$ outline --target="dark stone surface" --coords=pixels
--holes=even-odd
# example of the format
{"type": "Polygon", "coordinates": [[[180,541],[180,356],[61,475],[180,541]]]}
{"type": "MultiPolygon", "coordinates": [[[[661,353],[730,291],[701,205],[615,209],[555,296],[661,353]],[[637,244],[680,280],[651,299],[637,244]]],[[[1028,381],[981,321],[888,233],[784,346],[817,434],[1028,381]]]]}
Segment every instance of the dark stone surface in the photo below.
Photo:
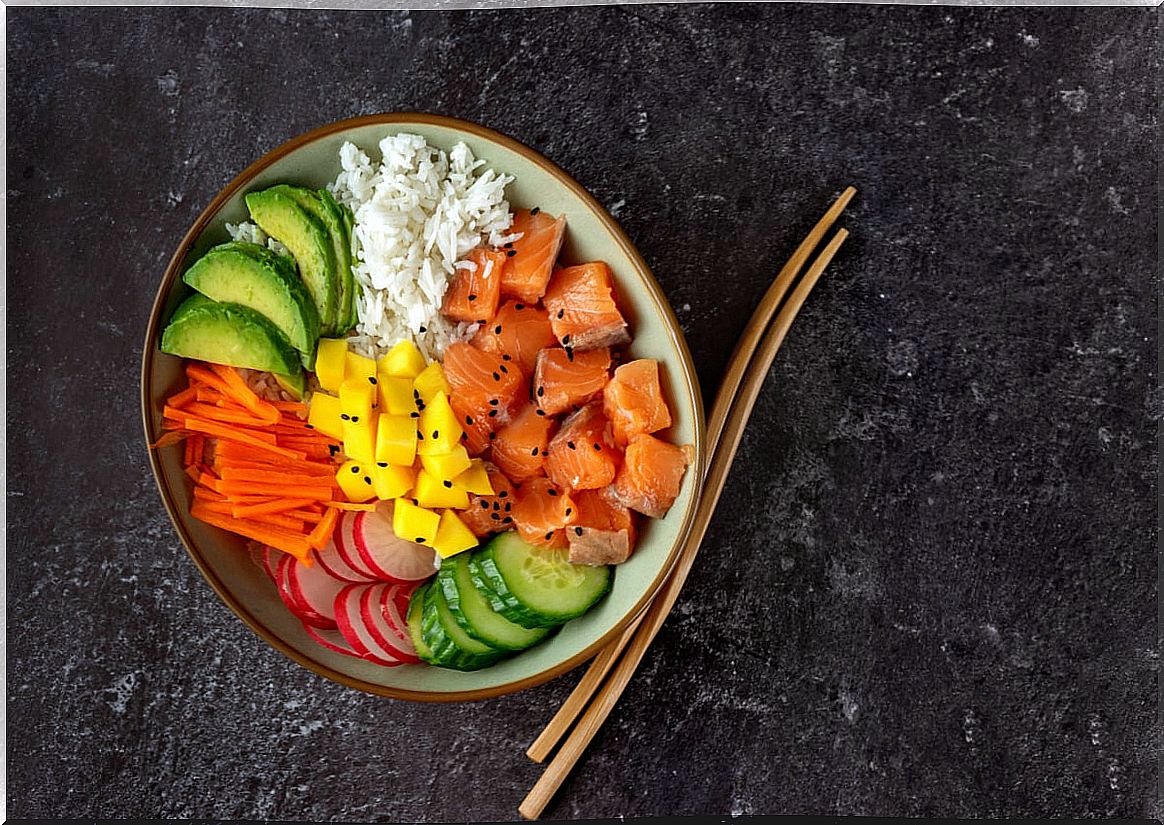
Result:
{"type": "Polygon", "coordinates": [[[734,339],[775,270],[843,184],[862,190],[844,221],[853,236],[798,320],[769,379],[721,506],[681,602],[630,688],[549,814],[561,818],[671,814],[790,813],[962,816],[1156,816],[1158,636],[1156,632],[1157,338],[1156,198],[1157,12],[774,5],[435,14],[201,10],[8,10],[8,814],[14,816],[506,820],[539,772],[521,753],[580,674],[504,699],[463,706],[419,706],[354,693],[319,679],[267,647],[219,603],[180,547],[153,486],[139,426],[137,384],[144,325],[163,266],[188,225],[219,188],[266,149],[323,122],[388,109],[430,110],[482,121],[534,146],[570,171],[619,217],[678,310],[710,400],[734,339]]]}

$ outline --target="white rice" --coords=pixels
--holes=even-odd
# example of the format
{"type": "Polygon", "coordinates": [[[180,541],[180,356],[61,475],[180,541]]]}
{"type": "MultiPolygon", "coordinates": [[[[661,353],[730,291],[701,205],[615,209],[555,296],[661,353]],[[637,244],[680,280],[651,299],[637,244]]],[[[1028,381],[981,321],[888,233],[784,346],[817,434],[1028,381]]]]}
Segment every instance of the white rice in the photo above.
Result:
{"type": "Polygon", "coordinates": [[[330,188],[338,200],[352,209],[356,222],[353,234],[354,274],[361,289],[357,305],[359,321],[350,345],[359,352],[375,357],[401,340],[412,339],[429,358],[440,358],[450,343],[470,337],[477,325],[450,323],[439,312],[449,282],[457,267],[474,267],[463,258],[482,242],[498,246],[521,236],[506,233],[513,221],[504,190],[513,178],[485,167],[485,161],[475,159],[465,143],[457,143],[449,153],[428,145],[424,138],[411,134],[387,135],[379,144],[381,159],[376,164],[357,146],[345,141],[339,152],[341,171],[330,188]]]}
{"type": "Polygon", "coordinates": [[[225,223],[225,227],[232,240],[253,243],[258,245],[265,246],[278,254],[289,258],[294,262],[294,257],[287,248],[279,241],[270,237],[257,225],[249,221],[245,221],[239,224],[225,223]]]}

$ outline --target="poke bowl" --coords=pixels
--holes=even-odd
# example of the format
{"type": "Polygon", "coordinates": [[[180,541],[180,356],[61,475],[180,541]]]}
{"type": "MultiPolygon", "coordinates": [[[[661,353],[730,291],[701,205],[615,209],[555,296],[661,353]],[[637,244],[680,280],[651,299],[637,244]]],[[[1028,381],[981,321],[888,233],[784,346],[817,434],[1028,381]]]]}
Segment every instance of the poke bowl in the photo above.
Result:
{"type": "MultiPolygon", "coordinates": [[[[694,516],[704,469],[704,412],[691,357],[676,318],[652,273],[615,220],[567,172],[512,138],[477,124],[429,114],[389,113],[331,123],[288,141],[247,167],[205,207],[176,249],[158,287],[144,342],[141,383],[143,425],[155,479],[178,536],[201,574],[230,609],[270,646],[317,674],[349,687],[398,699],[439,702],[486,699],[540,684],[591,658],[647,606],[671,569],[694,516]],[[376,249],[392,145],[421,147],[413,177],[436,175],[434,198],[458,188],[457,210],[479,209],[465,225],[482,237],[469,253],[463,238],[430,238],[424,254],[458,261],[443,274],[425,264],[414,284],[443,314],[425,320],[413,302],[391,303],[401,287],[375,268],[393,265],[392,246],[376,249]],[[551,559],[558,591],[525,596],[504,567],[551,559]],[[387,421],[411,422],[420,446],[398,465],[385,461],[387,421]],[[503,340],[503,313],[540,313],[547,341],[503,340]],[[260,275],[289,292],[294,324],[265,310],[250,278],[260,275]],[[598,389],[550,382],[553,370],[600,362],[598,389]],[[673,461],[663,506],[642,490],[659,471],[648,448],[673,461]],[[377,564],[379,549],[365,550],[364,536],[384,535],[407,555],[377,564]],[[504,626],[499,643],[461,614],[477,598],[486,624],[504,626]],[[594,286],[615,320],[595,326],[596,309],[576,307],[594,286]],[[320,278],[310,258],[318,249],[348,280],[320,278]],[[575,611],[561,569],[593,591],[575,611]],[[643,392],[631,376],[646,376],[659,412],[636,413],[643,392]],[[575,500],[627,523],[582,522],[575,500]],[[548,231],[551,251],[543,265],[531,250],[548,231]],[[454,575],[481,587],[458,602],[454,575]],[[387,394],[411,388],[407,415],[387,394]],[[272,434],[246,428],[254,425],[269,410],[272,434]],[[339,579],[322,582],[329,605],[318,605],[321,570],[339,579]],[[516,387],[499,405],[489,374],[498,385],[516,387]],[[371,411],[371,430],[358,427],[356,409],[371,411]],[[454,450],[473,464],[449,470],[454,450]],[[330,248],[327,228],[348,231],[330,248]],[[429,558],[432,570],[399,572],[429,558]],[[506,646],[509,629],[524,641],[506,646]],[[493,206],[481,204],[489,184],[493,206]]],[[[423,213],[416,227],[453,218],[423,213]]]]}

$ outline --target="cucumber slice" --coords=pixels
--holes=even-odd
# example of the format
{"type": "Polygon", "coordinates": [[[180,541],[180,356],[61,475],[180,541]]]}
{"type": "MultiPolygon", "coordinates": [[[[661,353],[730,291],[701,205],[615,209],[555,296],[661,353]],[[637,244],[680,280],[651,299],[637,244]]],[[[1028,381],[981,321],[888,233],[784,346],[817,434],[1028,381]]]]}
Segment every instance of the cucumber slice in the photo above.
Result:
{"type": "Polygon", "coordinates": [[[422,640],[432,653],[431,663],[447,668],[465,671],[481,669],[493,664],[504,656],[505,652],[471,638],[458,625],[450,612],[441,588],[435,584],[428,587],[424,597],[424,606],[421,621],[422,640]]]}
{"type": "Polygon", "coordinates": [[[426,591],[431,588],[431,583],[425,583],[415,590],[410,599],[407,617],[407,623],[411,640],[419,658],[432,664],[436,664],[433,653],[425,641],[422,626],[426,591]]]}
{"type": "Polygon", "coordinates": [[[608,592],[611,586],[611,571],[609,566],[574,565],[567,561],[567,551],[533,547],[512,531],[498,535],[483,548],[474,552],[470,562],[471,576],[495,611],[507,620],[527,628],[555,626],[582,615],[608,592]]]}
{"type": "Polygon", "coordinates": [[[469,553],[460,553],[443,561],[436,580],[437,586],[441,588],[450,612],[457,624],[471,637],[490,646],[501,650],[516,651],[525,649],[540,641],[550,632],[550,628],[528,629],[507,620],[494,611],[487,597],[480,592],[474,584],[469,568],[469,553]]]}

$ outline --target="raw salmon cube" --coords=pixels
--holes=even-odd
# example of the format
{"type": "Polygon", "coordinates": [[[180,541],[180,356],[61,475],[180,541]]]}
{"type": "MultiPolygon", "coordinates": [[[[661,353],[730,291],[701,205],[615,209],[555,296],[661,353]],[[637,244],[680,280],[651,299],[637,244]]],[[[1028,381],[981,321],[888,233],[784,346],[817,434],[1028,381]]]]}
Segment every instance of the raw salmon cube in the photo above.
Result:
{"type": "Polygon", "coordinates": [[[535,304],[544,294],[564,238],[566,223],[565,216],[555,217],[538,209],[516,211],[509,233],[522,233],[521,238],[508,245],[506,263],[502,271],[501,289],[503,294],[513,296],[528,304],[535,304]]]}
{"type": "Polygon", "coordinates": [[[458,268],[444,296],[441,313],[453,320],[467,322],[481,321],[486,322],[492,319],[497,313],[500,296],[502,271],[506,261],[505,251],[497,251],[478,246],[469,252],[464,259],[473,264],[474,269],[458,268]]]}
{"type": "Polygon", "coordinates": [[[615,302],[610,267],[604,262],[599,261],[560,269],[554,273],[543,299],[554,334],[563,346],[579,351],[601,347],[612,347],[627,344],[630,340],[627,324],[615,302]]]}
{"type": "Polygon", "coordinates": [[[497,432],[492,444],[491,459],[511,480],[519,483],[543,473],[550,433],[556,424],[554,419],[545,415],[533,404],[528,404],[514,416],[512,421],[497,432]]]}
{"type": "Polygon", "coordinates": [[[576,353],[562,348],[546,348],[539,353],[533,379],[534,402],[548,415],[555,415],[586,403],[601,392],[609,380],[610,355],[607,349],[603,348],[576,353]]]}
{"type": "Polygon", "coordinates": [[[571,493],[578,516],[566,531],[569,544],[569,559],[570,563],[594,565],[622,563],[632,554],[637,536],[634,513],[622,506],[611,502],[598,490],[582,490],[571,493]]]}
{"type": "Polygon", "coordinates": [[[504,360],[515,361],[526,375],[532,375],[539,350],[558,344],[547,314],[541,307],[529,305],[516,300],[510,300],[505,302],[490,321],[482,326],[474,336],[471,343],[483,351],[499,356],[504,360]]]}
{"type": "Polygon", "coordinates": [[[663,518],[677,497],[686,468],[693,458],[693,450],[690,446],[680,447],[660,440],[650,435],[642,434],[632,438],[625,451],[623,463],[613,483],[603,491],[613,502],[653,518],[663,518]]]}
{"type": "Polygon", "coordinates": [[[670,426],[673,421],[663,397],[659,376],[658,362],[650,359],[640,359],[618,366],[603,392],[603,409],[612,426],[615,443],[624,447],[634,435],[653,433],[670,426]]]}
{"type": "Polygon", "coordinates": [[[593,402],[567,417],[550,443],[545,464],[546,474],[556,483],[574,490],[591,490],[605,487],[614,480],[621,458],[621,453],[614,445],[606,419],[598,402],[593,402]]]}

